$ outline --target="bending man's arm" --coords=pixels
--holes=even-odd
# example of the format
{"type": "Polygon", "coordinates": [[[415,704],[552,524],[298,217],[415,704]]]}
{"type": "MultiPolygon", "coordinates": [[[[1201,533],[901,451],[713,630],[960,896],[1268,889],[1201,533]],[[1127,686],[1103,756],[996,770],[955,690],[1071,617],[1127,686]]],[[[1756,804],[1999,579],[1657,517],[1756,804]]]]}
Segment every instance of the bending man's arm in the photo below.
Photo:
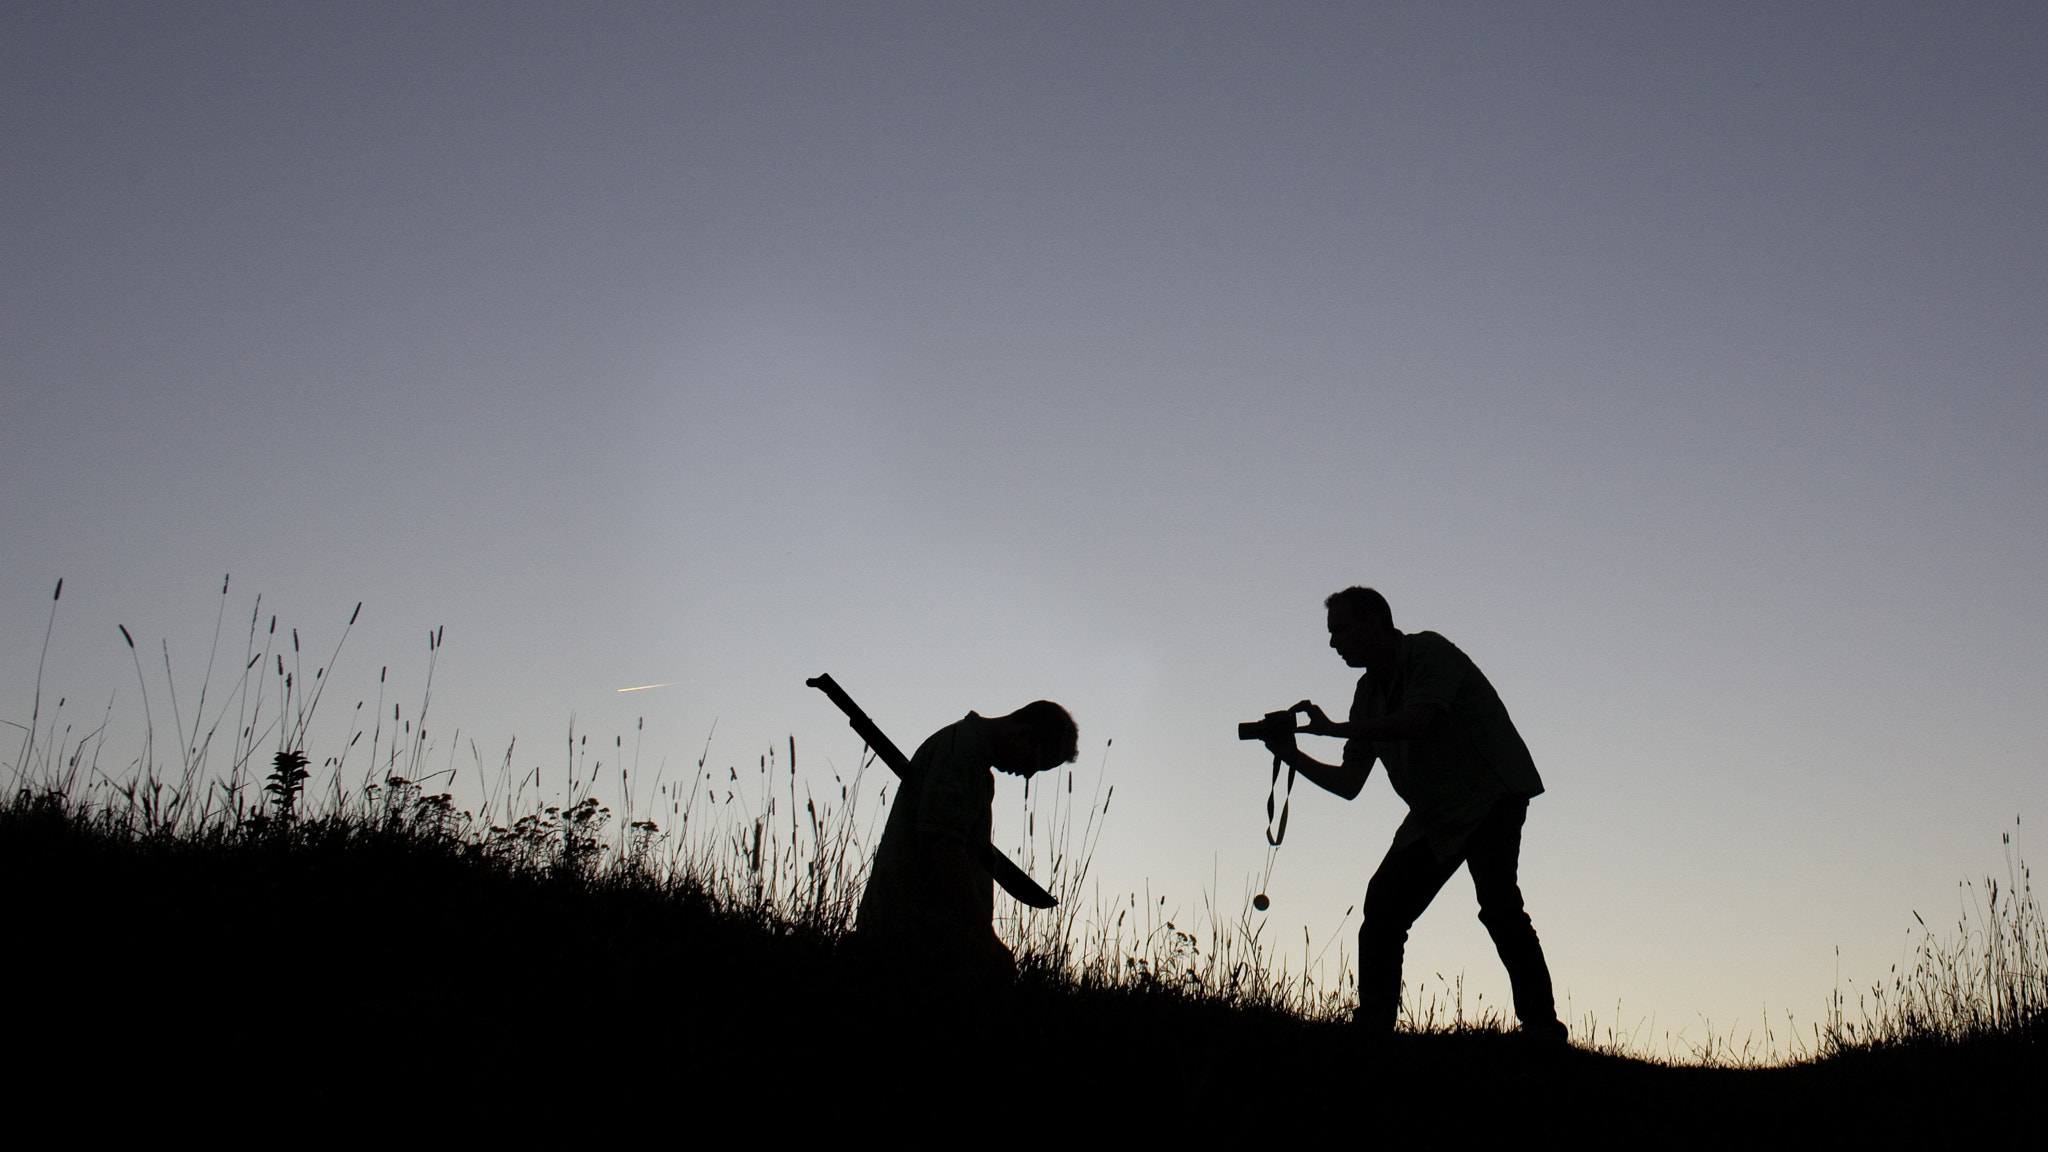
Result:
{"type": "Polygon", "coordinates": [[[974,925],[979,911],[979,903],[990,882],[988,874],[972,860],[965,846],[958,840],[945,836],[931,836],[929,852],[938,878],[940,891],[951,919],[965,925],[974,925]]]}
{"type": "Polygon", "coordinates": [[[980,953],[999,969],[1014,965],[1014,956],[996,934],[991,924],[978,918],[981,896],[992,881],[987,872],[973,860],[968,850],[960,841],[944,836],[933,836],[930,843],[930,855],[938,875],[940,889],[952,915],[949,919],[959,933],[959,938],[970,954],[980,953]]]}

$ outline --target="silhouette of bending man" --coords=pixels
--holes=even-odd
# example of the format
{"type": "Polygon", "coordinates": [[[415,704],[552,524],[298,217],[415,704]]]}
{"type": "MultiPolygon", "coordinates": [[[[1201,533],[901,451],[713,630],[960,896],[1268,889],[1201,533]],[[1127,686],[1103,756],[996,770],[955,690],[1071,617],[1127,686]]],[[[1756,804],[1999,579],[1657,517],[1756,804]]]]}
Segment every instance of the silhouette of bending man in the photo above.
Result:
{"type": "Polygon", "coordinates": [[[1462,651],[1436,632],[1401,633],[1393,625],[1389,604],[1376,590],[1353,586],[1327,598],[1329,644],[1349,666],[1363,669],[1346,723],[1333,722],[1310,701],[1295,708],[1309,717],[1301,732],[1346,739],[1340,764],[1324,764],[1299,751],[1292,732],[1274,733],[1265,742],[1274,754],[1319,786],[1348,800],[1357,797],[1376,759],[1386,765],[1391,786],[1411,808],[1369,885],[1360,933],[1359,1005],[1353,1018],[1373,1039],[1392,1033],[1399,1010],[1403,953],[1409,928],[1462,863],[1470,872],[1484,923],[1508,972],[1523,1033],[1562,1045],[1568,1032],[1556,1016],[1551,979],[1541,946],[1523,904],[1517,877],[1521,833],[1529,799],[1544,790],[1532,759],[1490,682],[1462,651]]]}
{"type": "Polygon", "coordinates": [[[973,712],[930,736],[910,759],[910,772],[899,785],[857,914],[856,937],[920,969],[949,971],[1004,978],[1014,974],[1014,957],[993,931],[993,881],[973,854],[991,840],[992,768],[1025,778],[1077,759],[1078,735],[1074,721],[1061,705],[1041,699],[1005,716],[986,718],[973,712]]]}

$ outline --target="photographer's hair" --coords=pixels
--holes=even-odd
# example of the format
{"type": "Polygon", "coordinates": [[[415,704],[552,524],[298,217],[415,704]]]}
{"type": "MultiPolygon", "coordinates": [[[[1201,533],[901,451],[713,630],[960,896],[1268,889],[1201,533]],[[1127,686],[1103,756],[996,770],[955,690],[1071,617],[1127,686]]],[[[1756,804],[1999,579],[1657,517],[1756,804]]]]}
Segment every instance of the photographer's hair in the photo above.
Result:
{"type": "Polygon", "coordinates": [[[1073,763],[1078,757],[1078,728],[1071,716],[1061,705],[1047,700],[1037,700],[1011,713],[1011,718],[1023,723],[1031,729],[1033,742],[1042,749],[1055,751],[1058,755],[1057,763],[1073,763]]]}
{"type": "Polygon", "coordinates": [[[1351,586],[1331,595],[1325,599],[1325,609],[1342,609],[1355,617],[1376,622],[1383,628],[1391,630],[1393,626],[1390,606],[1384,597],[1374,589],[1360,586],[1351,586]]]}

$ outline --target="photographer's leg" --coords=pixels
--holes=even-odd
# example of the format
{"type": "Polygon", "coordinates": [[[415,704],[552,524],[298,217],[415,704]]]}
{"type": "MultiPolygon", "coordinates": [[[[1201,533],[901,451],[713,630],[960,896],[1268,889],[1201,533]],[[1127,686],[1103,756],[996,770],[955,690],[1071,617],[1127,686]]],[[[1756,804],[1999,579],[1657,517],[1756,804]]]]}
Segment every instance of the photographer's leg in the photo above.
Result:
{"type": "Polygon", "coordinates": [[[1527,1033],[1548,1039],[1563,1040],[1567,1030],[1556,1018],[1552,981],[1540,942],[1525,908],[1518,882],[1519,843],[1527,808],[1527,798],[1514,798],[1497,805],[1470,837],[1466,847],[1467,862],[1480,907],[1479,917],[1491,936],[1511,981],[1516,1013],[1527,1033]]]}
{"type": "Polygon", "coordinates": [[[1359,1005],[1353,1020],[1374,1035],[1393,1032],[1400,1006],[1402,961],[1408,930],[1463,860],[1438,861],[1425,838],[1390,850],[1369,884],[1359,937],[1359,1005]]]}

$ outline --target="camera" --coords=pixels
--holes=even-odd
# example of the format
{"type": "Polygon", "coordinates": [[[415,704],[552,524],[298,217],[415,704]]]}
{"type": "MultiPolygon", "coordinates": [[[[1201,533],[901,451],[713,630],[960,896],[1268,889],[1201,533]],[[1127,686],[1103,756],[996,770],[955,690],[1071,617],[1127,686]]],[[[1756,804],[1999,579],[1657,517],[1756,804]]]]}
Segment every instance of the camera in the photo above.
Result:
{"type": "Polygon", "coordinates": [[[1238,727],[1239,740],[1264,740],[1296,731],[1295,710],[1269,712],[1259,721],[1240,723],[1238,727]]]}

